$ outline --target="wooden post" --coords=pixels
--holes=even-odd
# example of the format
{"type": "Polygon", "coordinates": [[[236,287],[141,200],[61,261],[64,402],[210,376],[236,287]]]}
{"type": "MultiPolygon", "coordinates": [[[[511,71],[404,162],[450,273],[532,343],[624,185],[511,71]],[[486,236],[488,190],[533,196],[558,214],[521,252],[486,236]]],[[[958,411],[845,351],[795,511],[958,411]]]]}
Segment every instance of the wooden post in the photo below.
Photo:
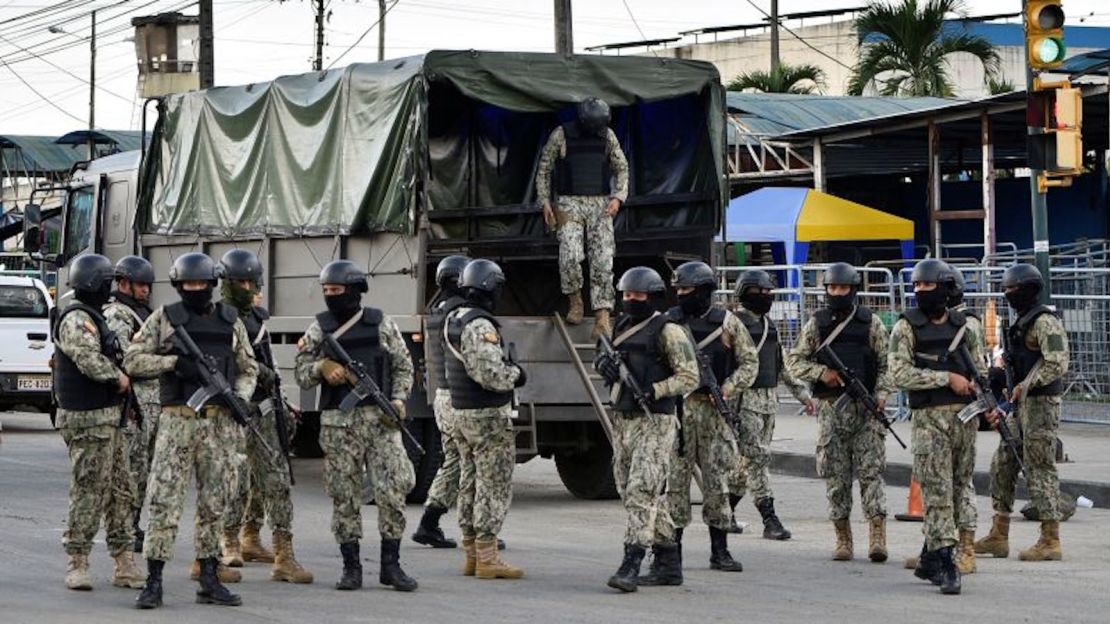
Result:
{"type": "Polygon", "coordinates": [[[983,238],[984,258],[995,253],[997,245],[995,211],[996,204],[994,154],[993,138],[989,114],[985,109],[981,114],[982,172],[982,202],[984,214],[983,223],[983,238]]]}
{"type": "Polygon", "coordinates": [[[813,145],[813,165],[814,189],[820,192],[825,192],[826,188],[826,176],[823,152],[823,145],[820,138],[815,138],[813,145]]]}
{"type": "Polygon", "coordinates": [[[936,258],[941,258],[941,221],[938,217],[941,207],[941,179],[942,175],[940,166],[939,143],[939,131],[934,121],[930,120],[928,124],[928,206],[930,229],[932,240],[933,253],[936,258]]]}

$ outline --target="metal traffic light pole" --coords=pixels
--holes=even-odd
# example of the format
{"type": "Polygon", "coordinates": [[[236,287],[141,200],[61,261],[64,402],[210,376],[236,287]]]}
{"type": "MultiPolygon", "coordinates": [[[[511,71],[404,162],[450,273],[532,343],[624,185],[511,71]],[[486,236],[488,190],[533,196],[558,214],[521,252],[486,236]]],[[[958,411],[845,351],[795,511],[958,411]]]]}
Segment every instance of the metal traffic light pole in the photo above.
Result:
{"type": "MultiPolygon", "coordinates": [[[[1048,303],[1051,295],[1051,288],[1047,207],[1047,188],[1043,193],[1038,182],[1044,171],[1038,169],[1031,169],[1029,177],[1032,221],[1032,231],[1035,265],[1044,277],[1045,287],[1041,290],[1040,298],[1042,303],[1048,303]]],[[[1027,110],[1031,110],[1037,100],[1034,90],[1034,72],[1030,62],[1029,36],[1025,36],[1025,41],[1027,110]]],[[[1027,0],[1022,0],[1023,28],[1028,29],[1028,19],[1024,18],[1027,6],[1027,0]]],[[[1031,138],[1042,129],[1034,126],[1027,126],[1027,134],[1031,138]]],[[[1027,113],[1027,125],[1030,117],[1027,113]]]]}

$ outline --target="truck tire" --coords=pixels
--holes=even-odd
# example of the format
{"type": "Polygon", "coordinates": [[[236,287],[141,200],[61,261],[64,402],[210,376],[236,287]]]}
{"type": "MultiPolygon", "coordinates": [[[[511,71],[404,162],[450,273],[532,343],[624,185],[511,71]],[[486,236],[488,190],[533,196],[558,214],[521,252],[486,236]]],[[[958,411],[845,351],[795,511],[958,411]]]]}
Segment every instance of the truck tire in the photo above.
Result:
{"type": "Polygon", "coordinates": [[[609,500],[618,498],[618,494],[612,468],[613,453],[607,442],[593,447],[584,452],[557,452],[554,457],[558,473],[562,482],[569,492],[577,498],[588,500],[609,500]]]}
{"type": "Polygon", "coordinates": [[[411,504],[420,504],[424,503],[431,485],[444,458],[439,431],[434,418],[417,418],[409,421],[406,425],[415,438],[420,441],[425,450],[424,456],[420,456],[411,446],[409,442],[405,442],[406,449],[413,464],[415,475],[415,485],[408,495],[406,501],[411,504]]]}

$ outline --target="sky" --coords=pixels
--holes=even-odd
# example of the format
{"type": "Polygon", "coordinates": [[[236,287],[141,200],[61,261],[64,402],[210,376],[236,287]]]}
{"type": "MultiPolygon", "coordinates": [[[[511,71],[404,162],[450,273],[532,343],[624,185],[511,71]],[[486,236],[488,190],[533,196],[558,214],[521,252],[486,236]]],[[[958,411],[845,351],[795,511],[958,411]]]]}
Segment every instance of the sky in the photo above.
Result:
{"type": "MultiPolygon", "coordinates": [[[[0,134],[59,134],[87,127],[89,92],[89,12],[98,11],[96,126],[105,129],[139,129],[140,120],[136,90],[137,72],[130,18],[173,10],[195,14],[195,5],[183,8],[191,0],[0,0],[0,134]]],[[[474,49],[550,52],[554,49],[553,0],[396,0],[386,19],[386,58],[415,55],[431,49],[474,49]]],[[[314,20],[311,0],[214,0],[216,85],[246,84],[311,70],[314,20]]],[[[573,0],[575,52],[600,44],[678,36],[679,31],[711,26],[758,22],[762,17],[755,7],[767,10],[771,0],[573,0]]],[[[377,1],[329,0],[324,65],[377,61],[377,1]]],[[[1071,0],[1065,3],[1069,24],[1110,25],[1110,4],[1102,0],[1071,0]]],[[[1020,0],[967,0],[970,15],[1019,11],[1020,0]]],[[[812,10],[813,0],[780,0],[780,13],[812,10]]],[[[822,0],[821,8],[844,8],[862,5],[865,0],[822,0]]]]}

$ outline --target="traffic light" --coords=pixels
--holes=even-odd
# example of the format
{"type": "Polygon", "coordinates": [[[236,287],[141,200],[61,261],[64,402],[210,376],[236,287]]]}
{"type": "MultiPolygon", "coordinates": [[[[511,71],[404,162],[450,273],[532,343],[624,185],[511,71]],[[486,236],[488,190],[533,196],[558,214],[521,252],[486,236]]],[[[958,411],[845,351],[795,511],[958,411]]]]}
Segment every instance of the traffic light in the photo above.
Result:
{"type": "Polygon", "coordinates": [[[1042,83],[1040,79],[1034,79],[1034,90],[1030,95],[1027,124],[1036,130],[1029,136],[1028,154],[1030,167],[1044,172],[1039,184],[1041,188],[1069,185],[1071,177],[1081,174],[1083,166],[1082,127],[1083,102],[1081,89],[1072,87],[1069,82],[1042,83]]]}
{"type": "Polygon", "coordinates": [[[1027,0],[1025,11],[1025,33],[1029,67],[1036,69],[1056,68],[1062,64],[1066,53],[1066,48],[1063,37],[1063,29],[1065,18],[1061,0],[1027,0]]]}

